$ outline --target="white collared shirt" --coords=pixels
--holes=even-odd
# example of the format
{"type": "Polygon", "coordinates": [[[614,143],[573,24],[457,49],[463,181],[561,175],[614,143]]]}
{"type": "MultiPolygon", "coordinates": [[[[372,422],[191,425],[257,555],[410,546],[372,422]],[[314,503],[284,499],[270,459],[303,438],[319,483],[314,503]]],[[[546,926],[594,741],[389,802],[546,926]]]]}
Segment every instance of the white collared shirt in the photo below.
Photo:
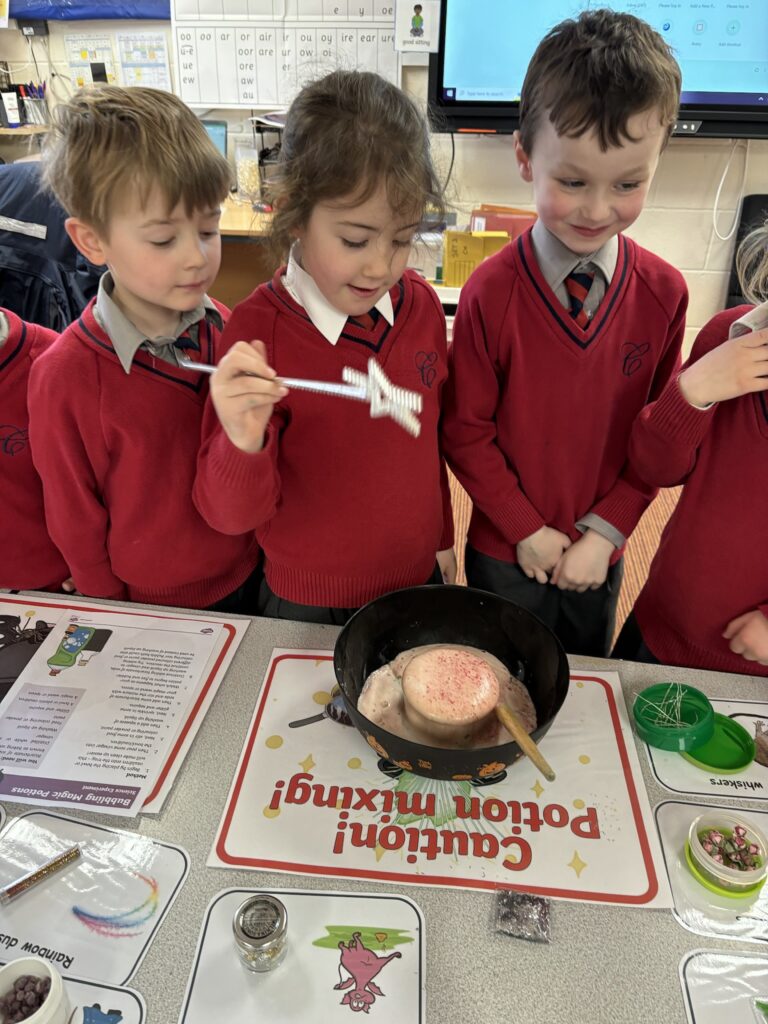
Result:
{"type": "MultiPolygon", "coordinates": [[[[336,344],[347,322],[348,315],[338,310],[328,302],[313,279],[300,265],[298,243],[294,243],[291,248],[286,273],[283,279],[283,284],[291,296],[306,312],[314,326],[332,345],[336,344]]],[[[386,292],[374,306],[392,326],[394,321],[394,311],[390,294],[386,292]]]]}
{"type": "Polygon", "coordinates": [[[729,330],[729,339],[740,337],[751,332],[765,329],[768,325],[768,300],[754,308],[732,323],[729,330]]]}

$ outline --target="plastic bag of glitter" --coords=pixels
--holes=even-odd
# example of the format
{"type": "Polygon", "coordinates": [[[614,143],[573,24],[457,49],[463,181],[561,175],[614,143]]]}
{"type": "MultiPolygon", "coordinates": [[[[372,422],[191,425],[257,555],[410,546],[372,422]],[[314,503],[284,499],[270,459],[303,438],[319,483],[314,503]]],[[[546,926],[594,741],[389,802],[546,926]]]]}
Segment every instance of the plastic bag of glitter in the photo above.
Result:
{"type": "Polygon", "coordinates": [[[496,908],[496,931],[533,942],[550,943],[551,919],[550,900],[524,893],[508,891],[499,891],[497,895],[496,908]]]}

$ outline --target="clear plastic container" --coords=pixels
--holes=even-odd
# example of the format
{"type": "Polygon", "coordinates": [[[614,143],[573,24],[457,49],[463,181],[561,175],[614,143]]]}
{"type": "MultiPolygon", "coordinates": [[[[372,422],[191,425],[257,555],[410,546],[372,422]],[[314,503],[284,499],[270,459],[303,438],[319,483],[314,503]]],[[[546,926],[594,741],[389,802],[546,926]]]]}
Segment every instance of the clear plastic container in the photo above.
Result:
{"type": "Polygon", "coordinates": [[[67,1024],[70,1019],[71,1007],[61,975],[48,961],[38,957],[25,957],[13,961],[0,968],[0,997],[6,996],[13,988],[16,980],[26,975],[41,979],[46,978],[50,979],[50,989],[43,1003],[35,1013],[25,1019],[25,1024],[67,1024]]]}
{"type": "Polygon", "coordinates": [[[238,199],[249,202],[253,202],[261,198],[261,181],[258,150],[254,146],[237,145],[235,153],[235,161],[237,192],[238,199]]]}
{"type": "Polygon", "coordinates": [[[757,893],[764,883],[768,874],[768,841],[764,833],[745,816],[714,809],[697,817],[691,824],[688,835],[688,849],[690,853],[690,865],[696,878],[713,891],[728,896],[748,896],[757,893]],[[728,837],[732,835],[737,825],[746,828],[744,838],[747,844],[757,844],[759,867],[743,871],[717,862],[703,849],[699,834],[715,829],[728,837]]]}

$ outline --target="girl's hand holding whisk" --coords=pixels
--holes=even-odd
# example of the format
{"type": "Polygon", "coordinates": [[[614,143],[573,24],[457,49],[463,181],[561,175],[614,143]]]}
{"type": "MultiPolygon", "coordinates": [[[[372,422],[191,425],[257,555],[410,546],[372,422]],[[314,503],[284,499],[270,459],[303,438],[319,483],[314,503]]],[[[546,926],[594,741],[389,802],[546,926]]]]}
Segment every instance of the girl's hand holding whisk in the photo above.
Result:
{"type": "Polygon", "coordinates": [[[768,328],[728,340],[713,349],[682,372],[679,377],[679,387],[684,397],[691,405],[703,408],[713,403],[768,389],[768,328]]]}
{"type": "Polygon", "coordinates": [[[257,340],[250,343],[236,342],[221,360],[211,378],[210,387],[211,398],[224,431],[235,446],[246,453],[256,453],[263,448],[265,432],[275,404],[288,394],[288,389],[279,383],[275,370],[268,365],[264,343],[257,340]]]}

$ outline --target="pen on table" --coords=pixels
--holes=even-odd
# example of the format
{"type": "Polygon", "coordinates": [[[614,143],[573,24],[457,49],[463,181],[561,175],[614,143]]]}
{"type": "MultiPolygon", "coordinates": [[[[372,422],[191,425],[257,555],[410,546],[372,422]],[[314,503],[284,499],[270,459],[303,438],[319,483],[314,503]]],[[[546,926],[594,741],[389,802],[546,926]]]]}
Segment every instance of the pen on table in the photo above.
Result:
{"type": "Polygon", "coordinates": [[[38,884],[77,860],[81,854],[79,845],[75,845],[51,859],[39,867],[10,883],[0,889],[0,906],[4,906],[38,884]]]}

